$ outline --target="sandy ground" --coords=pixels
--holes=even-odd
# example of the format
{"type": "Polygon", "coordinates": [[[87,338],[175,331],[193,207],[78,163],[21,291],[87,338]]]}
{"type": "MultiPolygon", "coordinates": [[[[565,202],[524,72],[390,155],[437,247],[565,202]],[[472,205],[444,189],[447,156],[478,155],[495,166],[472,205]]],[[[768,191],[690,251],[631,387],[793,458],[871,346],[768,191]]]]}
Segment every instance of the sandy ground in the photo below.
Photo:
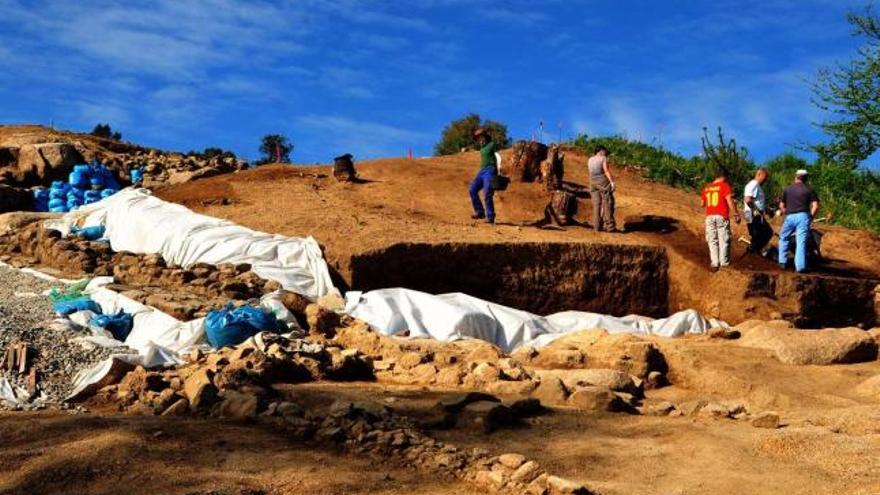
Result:
{"type": "Polygon", "coordinates": [[[476,490],[455,481],[424,476],[401,467],[378,465],[369,459],[352,457],[291,440],[265,427],[201,420],[170,419],[157,417],[85,415],[45,412],[0,414],[0,493],[29,495],[46,494],[121,494],[260,495],[313,493],[325,495],[366,494],[398,495],[411,493],[440,494],[452,493],[477,494],[476,490]]]}
{"type": "MultiPolygon", "coordinates": [[[[699,337],[674,340],[656,340],[670,365],[674,385],[647,392],[646,404],[667,400],[680,404],[697,399],[741,403],[753,414],[774,410],[782,419],[780,429],[758,429],[746,421],[705,417],[658,417],[557,408],[513,428],[486,434],[468,427],[429,431],[436,439],[462,447],[485,448],[496,454],[521,453],[555,474],[582,482],[604,495],[663,494],[871,494],[880,491],[880,393],[860,394],[857,385],[880,374],[880,361],[841,366],[790,366],[776,361],[768,351],[743,347],[735,341],[717,341],[699,337]]],[[[265,425],[173,418],[117,416],[99,411],[81,416],[55,412],[5,414],[0,417],[0,493],[42,494],[55,493],[291,494],[302,493],[333,494],[476,493],[474,486],[384,462],[344,454],[332,447],[297,441],[265,425]]],[[[372,383],[320,383],[276,386],[288,398],[318,412],[337,399],[377,401],[415,419],[428,417],[437,401],[461,392],[372,383]]]]}

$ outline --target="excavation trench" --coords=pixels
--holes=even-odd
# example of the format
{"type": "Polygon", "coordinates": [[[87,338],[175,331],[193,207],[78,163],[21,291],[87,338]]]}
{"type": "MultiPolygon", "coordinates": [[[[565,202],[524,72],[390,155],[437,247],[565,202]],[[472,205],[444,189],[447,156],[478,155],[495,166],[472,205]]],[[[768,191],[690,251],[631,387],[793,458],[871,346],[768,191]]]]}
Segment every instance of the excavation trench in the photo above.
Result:
{"type": "Polygon", "coordinates": [[[359,290],[368,290],[392,287],[404,287],[431,293],[462,292],[483,299],[539,314],[546,314],[568,310],[589,311],[615,315],[638,314],[655,317],[668,315],[668,261],[665,249],[658,247],[576,243],[401,243],[353,256],[350,263],[350,286],[359,290]]]}
{"type": "MultiPolygon", "coordinates": [[[[546,314],[569,310],[589,311],[618,316],[630,314],[658,317],[670,315],[670,292],[688,292],[697,310],[712,317],[711,299],[702,286],[685,277],[671,278],[666,248],[657,246],[577,243],[399,243],[387,247],[353,255],[344,278],[347,286],[364,291],[394,287],[404,287],[431,293],[463,292],[476,297],[538,314],[546,314]]],[[[729,277],[717,280],[725,298],[721,303],[734,311],[723,316],[733,324],[756,317],[769,318],[774,313],[802,328],[857,326],[868,328],[876,324],[880,302],[876,291],[878,281],[854,277],[822,276],[754,271],[743,277],[729,277]],[[750,305],[762,309],[758,314],[738,310],[750,305]]]]}

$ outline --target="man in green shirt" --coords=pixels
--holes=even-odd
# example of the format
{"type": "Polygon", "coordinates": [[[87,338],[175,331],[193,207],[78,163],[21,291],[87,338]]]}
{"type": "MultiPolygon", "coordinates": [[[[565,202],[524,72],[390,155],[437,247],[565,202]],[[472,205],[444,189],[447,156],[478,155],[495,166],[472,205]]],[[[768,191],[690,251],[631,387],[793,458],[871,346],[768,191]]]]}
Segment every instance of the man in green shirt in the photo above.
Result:
{"type": "Polygon", "coordinates": [[[494,192],[492,185],[498,172],[496,158],[497,145],[484,129],[478,129],[474,135],[480,146],[480,153],[481,157],[480,168],[475,178],[470,184],[469,191],[474,211],[473,219],[486,219],[489,224],[495,223],[495,216],[493,196],[494,192]],[[479,196],[479,190],[483,190],[485,202],[485,208],[479,196]]]}

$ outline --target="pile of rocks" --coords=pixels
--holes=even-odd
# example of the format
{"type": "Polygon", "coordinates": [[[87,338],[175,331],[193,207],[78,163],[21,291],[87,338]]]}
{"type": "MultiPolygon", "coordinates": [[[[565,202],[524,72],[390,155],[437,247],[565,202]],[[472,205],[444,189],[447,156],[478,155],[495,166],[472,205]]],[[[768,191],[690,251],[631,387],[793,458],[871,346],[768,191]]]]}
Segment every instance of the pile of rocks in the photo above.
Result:
{"type": "Polygon", "coordinates": [[[42,265],[50,267],[58,271],[60,275],[76,277],[84,275],[108,275],[112,273],[113,252],[107,243],[91,241],[74,238],[62,238],[61,233],[53,230],[43,229],[39,223],[33,223],[22,228],[0,235],[0,260],[16,267],[42,265]]]}
{"type": "Polygon", "coordinates": [[[538,387],[538,381],[516,360],[506,356],[498,347],[481,340],[471,339],[447,343],[426,339],[401,340],[384,336],[370,330],[369,326],[360,321],[352,320],[349,325],[335,330],[334,341],[346,347],[356,348],[374,357],[374,366],[377,378],[388,383],[431,385],[453,389],[462,388],[504,395],[527,396],[538,387]]]}
{"type": "Polygon", "coordinates": [[[352,452],[421,469],[440,473],[477,484],[487,489],[501,493],[542,495],[587,494],[592,493],[582,484],[550,475],[536,462],[514,453],[495,455],[484,449],[463,449],[434,439],[415,428],[408,419],[397,415],[387,406],[369,402],[335,401],[326,414],[317,416],[305,413],[299,408],[281,402],[275,409],[276,415],[293,426],[299,435],[341,445],[352,452]]]}
{"type": "Polygon", "coordinates": [[[181,183],[201,178],[242,170],[247,167],[247,163],[230,155],[209,157],[167,152],[109,140],[89,138],[81,140],[71,140],[67,142],[17,143],[4,146],[0,145],[0,184],[24,187],[44,185],[56,180],[65,180],[75,164],[98,161],[110,169],[121,182],[130,183],[131,171],[136,168],[144,171],[144,182],[146,186],[181,183]]]}
{"type": "Polygon", "coordinates": [[[343,349],[300,338],[290,338],[261,332],[251,342],[209,353],[196,350],[188,358],[190,362],[177,368],[160,371],[149,371],[139,366],[123,376],[119,383],[102,387],[92,400],[99,404],[115,404],[119,410],[130,413],[176,415],[191,413],[251,420],[266,409],[275,395],[272,385],[276,383],[298,383],[325,379],[341,381],[373,379],[370,360],[357,351],[343,349]]]}
{"type": "Polygon", "coordinates": [[[617,370],[596,368],[594,369],[564,370],[539,370],[533,371],[539,381],[539,385],[532,395],[547,403],[568,406],[583,410],[618,412],[634,412],[644,396],[645,381],[617,370]]]}
{"type": "Polygon", "coordinates": [[[243,170],[247,167],[247,163],[232,156],[221,156],[208,158],[192,155],[185,155],[178,153],[168,153],[153,149],[138,148],[128,153],[122,154],[104,155],[100,160],[109,168],[117,170],[123,173],[125,177],[130,178],[130,170],[137,168],[143,169],[144,175],[144,185],[150,187],[167,184],[178,184],[194,180],[243,170]]]}
{"type": "MultiPolygon", "coordinates": [[[[245,301],[257,298],[280,289],[280,283],[263,279],[253,272],[249,264],[228,264],[212,265],[200,263],[186,269],[166,263],[160,255],[139,255],[123,252],[116,255],[113,260],[112,276],[119,285],[111,287],[126,296],[167,313],[183,321],[205,316],[209,310],[221,308],[231,301],[245,301]]],[[[285,291],[285,297],[288,302],[304,320],[304,306],[308,302],[301,296],[285,291]]]]}
{"type": "Polygon", "coordinates": [[[703,399],[696,399],[675,404],[669,401],[661,401],[647,404],[639,408],[639,412],[644,415],[653,416],[686,417],[696,417],[708,419],[728,419],[749,422],[753,427],[773,429],[780,427],[780,418],[778,413],[770,411],[751,412],[746,404],[739,402],[720,402],[703,399]]]}
{"type": "MultiPolygon", "coordinates": [[[[117,283],[110,288],[144,304],[154,307],[182,321],[187,321],[206,315],[208,311],[221,308],[231,301],[248,301],[281,289],[280,283],[263,279],[254,273],[249,264],[228,264],[212,265],[200,263],[186,269],[166,263],[160,255],[141,255],[125,252],[114,253],[106,242],[89,241],[72,237],[62,238],[58,231],[43,229],[39,223],[34,223],[0,235],[0,260],[14,266],[39,266],[52,268],[57,275],[74,278],[86,276],[113,276],[117,283]]],[[[283,302],[298,316],[301,327],[306,324],[305,309],[310,302],[302,296],[284,291],[283,302]]]]}
{"type": "Polygon", "coordinates": [[[509,397],[534,397],[546,404],[572,407],[583,410],[619,412],[635,412],[644,396],[644,390],[663,386],[666,376],[656,371],[644,371],[649,376],[644,379],[620,370],[608,368],[572,369],[539,369],[525,366],[520,360],[506,355],[497,347],[486,342],[474,339],[445,343],[427,339],[400,340],[384,336],[371,331],[365,323],[354,320],[335,330],[333,341],[345,347],[356,348],[372,356],[376,377],[383,382],[410,385],[429,385],[450,389],[477,390],[509,397]]]}
{"type": "Polygon", "coordinates": [[[581,369],[585,367],[614,369],[647,381],[648,389],[656,383],[663,384],[668,368],[664,355],[655,343],[637,336],[626,334],[611,334],[603,330],[594,329],[576,332],[566,335],[540,349],[524,346],[516,350],[510,355],[528,366],[544,369],[581,369]]]}

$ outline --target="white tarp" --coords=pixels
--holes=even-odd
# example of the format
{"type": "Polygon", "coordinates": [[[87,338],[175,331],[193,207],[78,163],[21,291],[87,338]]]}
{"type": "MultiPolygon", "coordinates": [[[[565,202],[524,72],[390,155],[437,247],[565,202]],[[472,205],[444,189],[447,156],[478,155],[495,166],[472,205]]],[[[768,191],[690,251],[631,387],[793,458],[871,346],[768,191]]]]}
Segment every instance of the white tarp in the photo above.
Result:
{"type": "Polygon", "coordinates": [[[122,353],[115,355],[89,369],[82,371],[75,376],[71,397],[76,396],[87,387],[101,380],[112,369],[114,359],[133,365],[152,367],[179,364],[183,362],[181,356],[190,350],[204,345],[204,330],[203,319],[182,322],[163,312],[140,303],[104,287],[113,281],[112,277],[99,277],[92,280],[84,291],[101,307],[103,314],[111,314],[122,310],[134,316],[132,330],[124,342],[120,343],[106,336],[106,332],[97,328],[93,329],[93,337],[87,339],[94,345],[105,347],[117,347],[123,344],[127,347],[137,352],[137,354],[122,353]]]}
{"type": "Polygon", "coordinates": [[[104,225],[105,235],[114,251],[126,251],[142,254],[160,253],[167,262],[186,267],[202,262],[214,265],[222,263],[250,263],[254,272],[265,279],[277,281],[286,289],[303,295],[313,300],[332,293],[338,293],[331,280],[328,268],[318,244],[312,237],[300,238],[272,235],[251,230],[228,221],[198,214],[182,206],[164,201],[151,195],[148,190],[128,188],[101,201],[81,208],[65,215],[62,219],[45,221],[46,227],[60,230],[66,235],[74,224],[83,227],[104,225]]]}
{"type": "MultiPolygon", "coordinates": [[[[73,398],[87,387],[98,382],[113,369],[115,360],[134,365],[140,365],[148,368],[181,364],[184,355],[198,348],[210,351],[210,346],[206,344],[204,318],[183,322],[155,308],[140,303],[104,287],[113,281],[113,277],[98,277],[90,281],[84,292],[100,305],[103,314],[112,314],[122,310],[133,316],[132,330],[123,343],[115,340],[104,330],[87,324],[89,314],[80,322],[78,315],[87,311],[72,314],[70,320],[89,327],[94,335],[83,339],[94,345],[111,348],[124,346],[137,352],[137,354],[122,353],[110,356],[107,360],[79,373],[74,379],[73,398]]],[[[265,295],[261,300],[261,305],[275,314],[278,319],[285,322],[290,330],[299,330],[295,317],[281,305],[280,291],[265,295]]]]}
{"type": "Polygon", "coordinates": [[[540,347],[570,332],[580,330],[598,328],[614,333],[625,333],[671,337],[703,333],[714,326],[724,326],[723,322],[706,319],[693,310],[677,313],[667,318],[655,320],[637,316],[615,317],[593,313],[568,311],[543,317],[479,299],[462,293],[435,295],[402,288],[395,288],[365,292],[352,291],[346,294],[345,313],[366,322],[375,330],[388,335],[398,335],[408,332],[409,337],[427,337],[447,342],[465,338],[475,338],[494,343],[507,352],[524,345],[540,347]]]}

